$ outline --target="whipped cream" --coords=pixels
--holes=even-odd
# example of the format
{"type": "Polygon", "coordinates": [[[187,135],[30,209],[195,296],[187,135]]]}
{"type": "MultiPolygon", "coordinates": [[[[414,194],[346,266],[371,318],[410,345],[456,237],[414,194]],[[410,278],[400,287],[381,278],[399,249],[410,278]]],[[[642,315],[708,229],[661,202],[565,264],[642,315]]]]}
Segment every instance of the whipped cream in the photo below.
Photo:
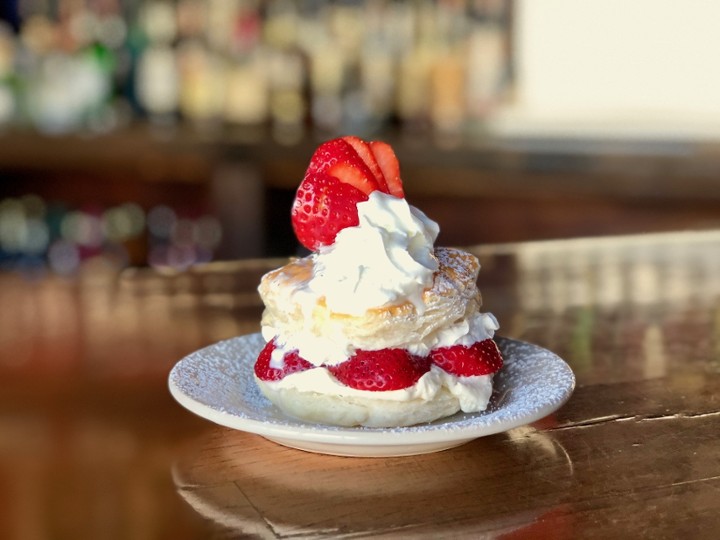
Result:
{"type": "Polygon", "coordinates": [[[342,314],[361,315],[370,309],[407,301],[412,302],[420,313],[424,307],[421,293],[432,284],[433,276],[438,267],[438,262],[433,253],[433,245],[440,228],[421,211],[409,205],[405,200],[375,190],[369,196],[368,200],[357,204],[359,220],[358,226],[345,228],[338,233],[333,245],[322,247],[314,257],[314,274],[307,284],[308,289],[317,295],[325,298],[326,304],[331,311],[342,314]]]}
{"type": "Polygon", "coordinates": [[[442,388],[446,388],[458,399],[462,412],[477,412],[485,410],[492,394],[492,375],[486,375],[463,377],[457,377],[433,365],[430,370],[421,377],[414,386],[403,389],[378,392],[355,389],[339,383],[325,367],[318,367],[304,371],[291,374],[278,381],[264,381],[271,389],[295,389],[300,391],[313,392],[335,396],[360,397],[393,401],[408,401],[418,399],[430,402],[442,388]]]}

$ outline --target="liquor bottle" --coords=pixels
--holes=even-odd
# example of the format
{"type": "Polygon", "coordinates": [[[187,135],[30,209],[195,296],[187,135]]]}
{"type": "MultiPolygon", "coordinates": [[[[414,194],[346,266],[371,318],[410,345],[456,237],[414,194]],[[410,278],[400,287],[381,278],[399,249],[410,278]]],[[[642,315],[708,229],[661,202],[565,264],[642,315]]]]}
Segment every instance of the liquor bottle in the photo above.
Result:
{"type": "Polygon", "coordinates": [[[0,21],[0,128],[11,124],[16,120],[15,113],[17,105],[17,101],[14,88],[15,82],[14,65],[15,51],[15,45],[13,35],[10,26],[0,21]]]}
{"type": "Polygon", "coordinates": [[[147,45],[140,53],[136,67],[135,90],[139,103],[151,120],[162,123],[174,122],[179,103],[179,77],[177,60],[172,44],[176,35],[175,12],[170,4],[153,0],[142,5],[139,14],[138,26],[147,40],[147,45]]]}

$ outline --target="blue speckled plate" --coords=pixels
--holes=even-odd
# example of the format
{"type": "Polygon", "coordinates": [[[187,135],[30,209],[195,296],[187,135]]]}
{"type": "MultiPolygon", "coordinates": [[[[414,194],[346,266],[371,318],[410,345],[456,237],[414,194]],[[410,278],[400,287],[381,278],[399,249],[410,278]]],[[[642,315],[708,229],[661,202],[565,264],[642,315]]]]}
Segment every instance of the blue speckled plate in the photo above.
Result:
{"type": "Polygon", "coordinates": [[[202,417],[221,425],[259,435],[283,445],[308,451],[345,456],[393,456],[429,453],[457,446],[477,438],[501,432],[536,421],[555,411],[567,401],[574,390],[575,378],[569,366],[554,353],[533,344],[505,338],[496,338],[506,363],[494,379],[494,390],[488,409],[481,413],[460,413],[431,423],[401,428],[349,428],[303,422],[286,416],[262,395],[254,382],[253,367],[257,355],[264,343],[260,334],[252,334],[220,342],[190,354],[175,365],[169,376],[169,391],[181,405],[202,417]]]}

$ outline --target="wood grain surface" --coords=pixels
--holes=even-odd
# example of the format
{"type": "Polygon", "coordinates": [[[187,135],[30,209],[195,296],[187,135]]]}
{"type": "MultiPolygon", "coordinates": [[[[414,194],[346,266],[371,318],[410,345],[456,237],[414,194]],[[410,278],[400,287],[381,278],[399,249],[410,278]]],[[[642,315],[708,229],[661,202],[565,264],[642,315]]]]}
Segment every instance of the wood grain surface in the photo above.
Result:
{"type": "Polygon", "coordinates": [[[568,538],[716,538],[720,522],[720,232],[709,231],[473,247],[482,264],[479,281],[486,309],[498,315],[503,336],[534,342],[561,355],[575,371],[578,385],[567,405],[535,424],[476,440],[448,451],[400,458],[346,458],[314,454],[279,446],[258,436],[220,427],[194,416],[174,402],[167,391],[167,372],[183,355],[222,339],[258,330],[262,307],[255,290],[261,274],[283,263],[279,259],[215,263],[178,274],[136,269],[118,274],[103,267],[87,267],[76,277],[0,275],[0,539],[68,538],[568,538]]]}

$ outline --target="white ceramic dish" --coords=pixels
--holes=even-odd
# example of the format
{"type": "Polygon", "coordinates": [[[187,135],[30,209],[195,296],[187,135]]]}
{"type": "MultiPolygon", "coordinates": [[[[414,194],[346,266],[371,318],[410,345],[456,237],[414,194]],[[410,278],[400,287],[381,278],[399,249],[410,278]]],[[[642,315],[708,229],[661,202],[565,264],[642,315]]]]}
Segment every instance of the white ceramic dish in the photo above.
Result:
{"type": "Polygon", "coordinates": [[[505,360],[504,368],[495,376],[493,397],[486,412],[469,414],[461,413],[427,424],[402,428],[350,428],[308,423],[288,417],[273,405],[260,393],[253,379],[253,366],[257,355],[264,343],[260,334],[252,334],[220,342],[190,354],[175,365],[169,376],[169,391],[179,403],[196,414],[220,425],[257,434],[283,445],[308,451],[337,455],[375,457],[419,454],[439,451],[463,444],[477,438],[501,432],[536,421],[555,411],[566,402],[574,390],[575,378],[569,366],[554,353],[533,344],[504,338],[496,338],[505,360]]]}

